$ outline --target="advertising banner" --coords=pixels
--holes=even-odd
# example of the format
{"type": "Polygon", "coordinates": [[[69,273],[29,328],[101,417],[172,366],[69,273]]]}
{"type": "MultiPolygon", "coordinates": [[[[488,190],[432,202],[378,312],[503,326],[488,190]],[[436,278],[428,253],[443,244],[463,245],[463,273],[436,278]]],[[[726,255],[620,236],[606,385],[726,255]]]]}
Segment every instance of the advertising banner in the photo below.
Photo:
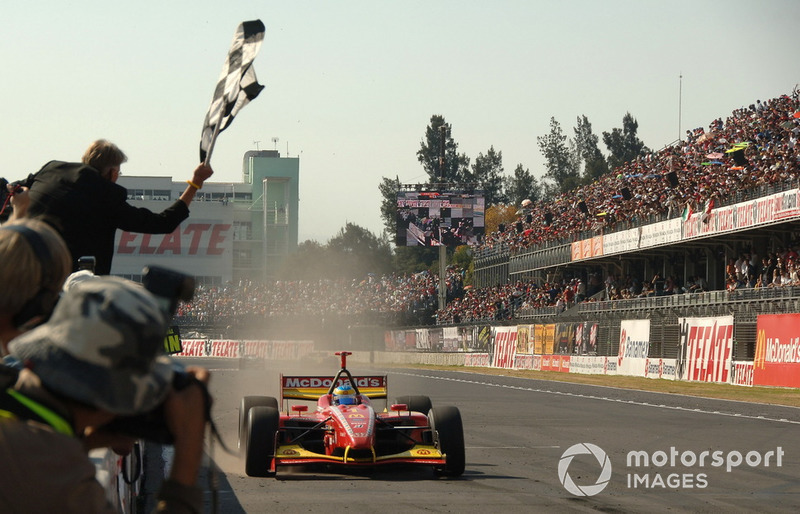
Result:
{"type": "Polygon", "coordinates": [[[516,351],[516,343],[517,331],[516,327],[493,327],[494,339],[494,350],[492,360],[492,367],[513,369],[514,363],[514,359],[516,351]]]}
{"type": "MultiPolygon", "coordinates": [[[[192,217],[184,221],[170,234],[144,234],[120,230],[116,231],[112,273],[116,275],[139,275],[145,265],[155,265],[177,270],[193,276],[218,276],[222,283],[232,280],[233,258],[233,208],[218,202],[192,202],[192,217]]],[[[135,207],[145,207],[158,214],[170,205],[166,201],[134,201],[135,207]]]]}
{"type": "Polygon", "coordinates": [[[544,326],[544,343],[543,354],[553,354],[554,352],[555,324],[548,324],[544,326]]]}
{"type": "Polygon", "coordinates": [[[576,323],[558,323],[555,327],[555,343],[554,354],[570,355],[574,352],[575,340],[576,323]]]}
{"type": "Polygon", "coordinates": [[[646,360],[645,373],[645,378],[661,379],[676,380],[676,369],[677,359],[661,359],[663,358],[653,359],[649,358],[646,360]]]}
{"type": "Polygon", "coordinates": [[[753,374],[753,385],[762,386],[800,387],[800,314],[777,314],[775,315],[759,315],[757,319],[757,335],[753,374]]]}
{"type": "Polygon", "coordinates": [[[534,354],[539,355],[544,354],[544,343],[545,325],[538,324],[533,326],[534,354]]]}
{"type": "Polygon", "coordinates": [[[679,318],[680,332],[681,336],[678,366],[678,375],[680,379],[690,381],[717,382],[729,382],[733,345],[733,316],[722,316],[720,317],[688,318],[679,318]]]}
{"type": "Polygon", "coordinates": [[[458,327],[443,327],[442,351],[449,352],[459,351],[459,346],[458,327]]]}
{"type": "Polygon", "coordinates": [[[751,387],[754,385],[754,361],[739,361],[734,363],[734,370],[731,379],[731,384],[736,385],[751,387]]]}
{"type": "Polygon", "coordinates": [[[206,340],[193,339],[189,340],[182,340],[182,351],[174,355],[177,357],[202,357],[206,356],[206,340]]]}
{"type": "Polygon", "coordinates": [[[469,367],[489,367],[489,353],[469,353],[465,355],[465,359],[464,366],[469,367]]]}
{"type": "Polygon", "coordinates": [[[430,336],[430,332],[426,329],[416,329],[416,350],[431,350],[430,336]]]}
{"type": "Polygon", "coordinates": [[[620,326],[620,339],[617,363],[617,374],[643,377],[645,374],[649,349],[650,320],[622,320],[620,326]]]}
{"type": "Polygon", "coordinates": [[[531,325],[517,325],[517,354],[532,354],[532,346],[533,348],[532,340],[531,325]]]}

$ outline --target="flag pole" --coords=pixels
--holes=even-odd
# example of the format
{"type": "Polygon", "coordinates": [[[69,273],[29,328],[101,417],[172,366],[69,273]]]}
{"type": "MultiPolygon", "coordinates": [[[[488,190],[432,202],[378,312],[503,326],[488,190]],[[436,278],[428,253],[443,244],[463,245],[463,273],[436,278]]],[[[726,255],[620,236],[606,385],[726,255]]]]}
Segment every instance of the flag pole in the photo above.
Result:
{"type": "Polygon", "coordinates": [[[220,132],[220,129],[222,124],[222,120],[223,116],[221,114],[216,125],[210,142],[209,147],[202,165],[208,166],[210,162],[210,158],[214,148],[216,140],[220,132]]]}

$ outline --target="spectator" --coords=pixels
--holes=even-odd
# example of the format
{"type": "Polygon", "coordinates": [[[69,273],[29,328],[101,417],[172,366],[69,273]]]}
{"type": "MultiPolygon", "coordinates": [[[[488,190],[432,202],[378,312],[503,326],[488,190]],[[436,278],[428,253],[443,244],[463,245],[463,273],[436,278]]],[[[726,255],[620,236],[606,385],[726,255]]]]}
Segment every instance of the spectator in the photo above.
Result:
{"type": "MultiPolygon", "coordinates": [[[[163,353],[166,320],[155,299],[138,284],[113,277],[85,281],[69,289],[58,304],[50,321],[14,339],[9,346],[11,355],[26,365],[15,377],[6,370],[2,375],[4,400],[0,417],[0,462],[14,473],[5,473],[0,485],[0,512],[116,512],[106,499],[105,491],[94,478],[95,468],[86,453],[87,448],[128,441],[128,437],[105,433],[103,427],[116,417],[148,412],[163,404],[163,416],[175,440],[175,452],[169,477],[160,488],[157,510],[167,512],[199,512],[203,509],[201,492],[195,485],[202,457],[206,417],[205,400],[201,386],[193,384],[179,391],[172,389],[173,364],[163,353]]],[[[196,378],[207,381],[207,371],[199,369],[191,371],[196,378]]]]}
{"type": "Polygon", "coordinates": [[[67,248],[60,236],[46,224],[38,220],[28,219],[20,219],[3,224],[0,229],[0,281],[3,285],[0,297],[0,356],[7,354],[7,344],[25,330],[45,320],[50,314],[55,305],[63,283],[72,267],[67,248]]]}
{"type": "Polygon", "coordinates": [[[78,258],[93,255],[96,259],[96,274],[110,274],[115,234],[117,229],[148,233],[170,233],[189,216],[188,208],[196,192],[213,173],[211,168],[202,164],[197,167],[183,194],[173,205],[158,214],[143,208],[136,208],[128,204],[126,189],[116,184],[121,166],[128,159],[116,145],[104,140],[97,140],[85,152],[81,164],[56,161],[49,162],[38,172],[29,176],[22,185],[29,189],[30,204],[27,210],[29,215],[34,217],[41,216],[61,233],[70,250],[73,261],[73,272],[78,269],[78,258]]]}

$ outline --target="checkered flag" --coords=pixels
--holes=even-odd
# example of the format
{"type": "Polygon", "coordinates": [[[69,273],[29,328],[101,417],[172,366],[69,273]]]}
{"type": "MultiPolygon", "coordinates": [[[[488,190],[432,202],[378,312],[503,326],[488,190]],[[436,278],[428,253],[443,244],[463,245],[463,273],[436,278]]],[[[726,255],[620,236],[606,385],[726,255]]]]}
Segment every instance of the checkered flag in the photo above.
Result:
{"type": "Polygon", "coordinates": [[[257,96],[264,87],[257,82],[255,72],[251,65],[263,41],[265,28],[260,20],[242,22],[237,28],[230,49],[214,92],[213,98],[204,122],[200,145],[200,160],[208,164],[218,134],[229,126],[240,109],[257,96]]]}

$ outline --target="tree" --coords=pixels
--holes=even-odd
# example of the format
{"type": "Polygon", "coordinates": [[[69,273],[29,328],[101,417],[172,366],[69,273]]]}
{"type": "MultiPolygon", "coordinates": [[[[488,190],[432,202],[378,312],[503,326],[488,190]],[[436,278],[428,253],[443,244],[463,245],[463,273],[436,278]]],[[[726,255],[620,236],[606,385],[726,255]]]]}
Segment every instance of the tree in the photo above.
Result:
{"type": "Polygon", "coordinates": [[[397,193],[400,191],[401,185],[398,176],[393,180],[382,176],[381,182],[378,187],[380,193],[382,197],[380,209],[380,214],[384,224],[385,233],[394,235],[396,230],[397,193]]]}
{"type": "Polygon", "coordinates": [[[335,256],[340,257],[338,265],[341,271],[334,275],[349,278],[363,277],[368,271],[379,275],[391,272],[392,254],[390,244],[386,238],[379,238],[367,230],[355,224],[348,222],[344,228],[335,236],[329,240],[327,247],[335,256]]]}
{"type": "Polygon", "coordinates": [[[591,124],[585,115],[583,115],[577,118],[577,124],[574,130],[575,135],[574,139],[577,151],[583,164],[583,182],[587,184],[595,181],[608,172],[608,165],[598,146],[599,138],[593,133],[591,124]]]}
{"type": "Polygon", "coordinates": [[[614,128],[611,133],[603,132],[603,140],[609,152],[608,161],[609,168],[614,169],[622,165],[650,152],[650,149],[646,147],[642,141],[637,137],[638,123],[628,111],[623,118],[623,128],[614,128]]]}
{"type": "Polygon", "coordinates": [[[540,187],[536,178],[530,173],[529,169],[524,168],[522,164],[518,164],[514,171],[513,176],[504,178],[505,195],[510,203],[514,205],[519,206],[523,200],[529,199],[533,202],[539,201],[542,195],[540,187]]]}
{"type": "Polygon", "coordinates": [[[460,187],[465,183],[465,177],[469,172],[469,158],[463,154],[457,154],[458,145],[452,137],[452,127],[446,123],[444,117],[440,115],[433,115],[430,120],[430,125],[426,128],[425,137],[421,144],[416,156],[428,175],[428,184],[450,183],[460,187]],[[444,149],[444,163],[441,158],[443,147],[444,149]]]}
{"type": "Polygon", "coordinates": [[[549,134],[537,137],[539,148],[546,161],[546,170],[545,177],[551,180],[555,185],[555,191],[562,193],[566,193],[579,185],[579,173],[576,167],[577,160],[567,144],[567,136],[562,133],[561,125],[551,116],[549,134]]]}
{"type": "Polygon", "coordinates": [[[496,152],[492,145],[485,155],[481,153],[476,157],[474,165],[472,167],[471,181],[476,184],[476,188],[484,191],[485,203],[487,207],[499,203],[507,202],[507,198],[503,190],[503,176],[504,170],[502,162],[502,152],[496,152]]]}
{"type": "Polygon", "coordinates": [[[289,258],[285,260],[278,275],[285,280],[305,280],[314,281],[329,277],[331,271],[330,267],[331,261],[329,257],[327,248],[314,240],[308,240],[300,243],[295,251],[289,258]]]}
{"type": "Polygon", "coordinates": [[[395,273],[404,273],[409,274],[419,272],[423,270],[429,270],[438,274],[438,269],[435,265],[438,259],[439,247],[413,247],[399,246],[395,248],[393,264],[395,273]]]}
{"type": "Polygon", "coordinates": [[[499,228],[499,224],[503,224],[509,226],[516,221],[518,217],[516,213],[518,209],[515,205],[509,205],[497,204],[486,209],[485,216],[485,229],[486,233],[496,232],[499,228]]]}

